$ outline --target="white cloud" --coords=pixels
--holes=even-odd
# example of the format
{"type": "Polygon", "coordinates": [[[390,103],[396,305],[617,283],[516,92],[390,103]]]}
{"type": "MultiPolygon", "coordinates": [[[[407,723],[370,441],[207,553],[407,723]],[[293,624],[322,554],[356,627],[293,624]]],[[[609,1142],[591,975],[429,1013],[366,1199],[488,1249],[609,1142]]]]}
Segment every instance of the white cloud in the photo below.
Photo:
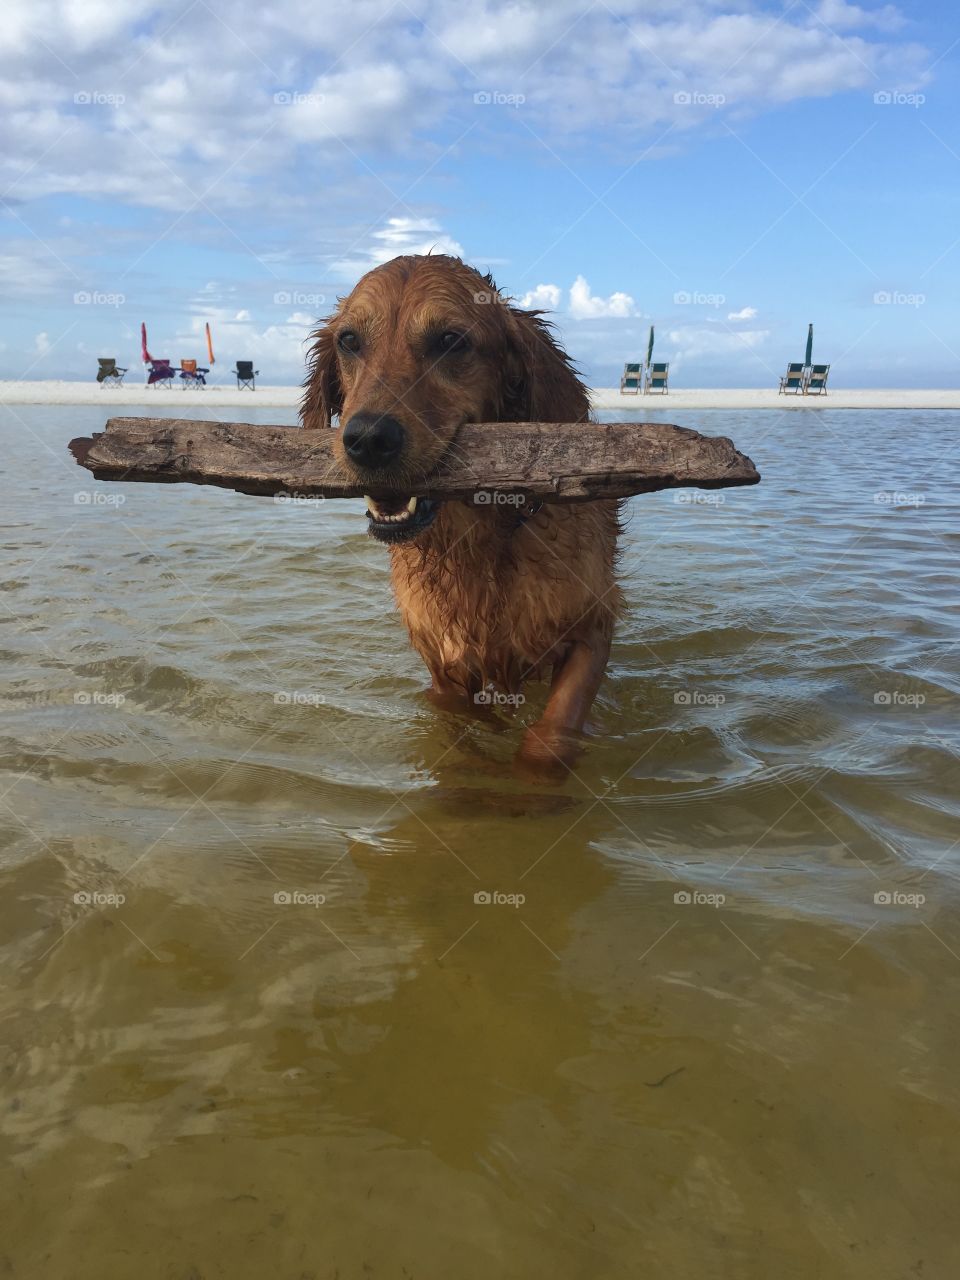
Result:
{"type": "Polygon", "coordinates": [[[751,306],[746,306],[739,311],[728,313],[727,321],[748,321],[753,319],[757,316],[758,312],[756,308],[751,306]]]}
{"type": "Polygon", "coordinates": [[[39,356],[44,356],[51,350],[51,343],[48,335],[45,331],[35,334],[34,341],[34,349],[39,356]]]}
{"type": "Polygon", "coordinates": [[[534,289],[527,292],[518,299],[518,305],[524,309],[537,309],[555,311],[559,309],[562,291],[559,286],[552,284],[538,284],[534,289]]]}
{"type": "Polygon", "coordinates": [[[715,327],[683,326],[669,331],[667,340],[674,350],[672,358],[677,361],[723,356],[742,356],[747,352],[757,351],[770,337],[769,330],[749,330],[725,332],[715,327]]]}
{"type": "Polygon", "coordinates": [[[334,270],[351,281],[373,268],[399,255],[436,253],[462,257],[464,253],[463,247],[441,228],[440,224],[432,218],[390,217],[384,227],[372,234],[364,247],[352,249],[349,256],[333,263],[334,270]]]}
{"type": "Polygon", "coordinates": [[[570,290],[569,313],[573,319],[591,319],[607,317],[625,318],[635,315],[635,304],[631,296],[623,292],[614,292],[606,298],[591,295],[588,282],[582,275],[578,275],[570,290]]]}

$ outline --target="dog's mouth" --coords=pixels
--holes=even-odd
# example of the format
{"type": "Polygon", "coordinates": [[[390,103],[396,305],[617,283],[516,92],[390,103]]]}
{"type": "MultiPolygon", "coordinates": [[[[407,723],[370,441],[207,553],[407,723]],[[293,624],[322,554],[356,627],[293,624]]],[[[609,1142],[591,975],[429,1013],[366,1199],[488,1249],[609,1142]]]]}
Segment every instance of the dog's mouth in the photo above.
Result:
{"type": "Polygon", "coordinates": [[[441,504],[429,498],[395,496],[374,498],[364,494],[367,507],[368,531],[377,539],[386,543],[399,543],[414,539],[427,529],[436,518],[441,504]]]}

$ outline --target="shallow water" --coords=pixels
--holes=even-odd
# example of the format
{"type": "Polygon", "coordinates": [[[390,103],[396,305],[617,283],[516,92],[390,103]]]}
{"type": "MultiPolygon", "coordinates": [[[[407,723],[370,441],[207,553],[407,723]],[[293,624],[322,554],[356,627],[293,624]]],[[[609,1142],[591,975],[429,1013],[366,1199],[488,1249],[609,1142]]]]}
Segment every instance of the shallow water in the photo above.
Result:
{"type": "MultiPolygon", "coordinates": [[[[27,1277],[328,1278],[651,1277],[939,1278],[957,1274],[956,1198],[960,1161],[960,828],[958,416],[947,413],[646,413],[733,437],[764,473],[759,489],[641,496],[631,502],[622,575],[629,604],[577,775],[559,789],[515,781],[509,761],[540,695],[500,731],[435,710],[423,698],[424,675],[391,608],[385,551],[366,537],[360,503],[280,504],[202,488],[96,484],[71,462],[65,440],[103,424],[99,409],[3,408],[0,789],[0,941],[4,958],[0,1273],[27,1277]],[[522,903],[476,902],[476,893],[524,896],[522,903]]],[[[275,408],[247,418],[291,421],[275,408]]]]}

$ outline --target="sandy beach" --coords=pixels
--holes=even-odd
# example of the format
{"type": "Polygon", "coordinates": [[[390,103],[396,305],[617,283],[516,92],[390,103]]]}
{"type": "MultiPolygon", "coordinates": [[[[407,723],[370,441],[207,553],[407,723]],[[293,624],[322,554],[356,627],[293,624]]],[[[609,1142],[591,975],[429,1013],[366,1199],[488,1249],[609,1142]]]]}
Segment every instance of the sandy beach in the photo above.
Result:
{"type": "MultiPolygon", "coordinates": [[[[652,408],[750,410],[829,408],[871,410],[960,410],[960,389],[837,389],[824,396],[779,395],[775,389],[675,389],[667,395],[622,395],[616,387],[590,389],[594,409],[636,411],[645,406],[652,408]]],[[[51,404],[102,405],[109,411],[111,407],[155,405],[163,408],[165,417],[171,408],[209,405],[212,410],[246,406],[296,408],[302,393],[300,386],[259,386],[255,392],[237,390],[235,386],[209,386],[203,391],[158,390],[133,382],[118,388],[105,388],[94,382],[46,381],[0,381],[0,404],[51,404]]]]}

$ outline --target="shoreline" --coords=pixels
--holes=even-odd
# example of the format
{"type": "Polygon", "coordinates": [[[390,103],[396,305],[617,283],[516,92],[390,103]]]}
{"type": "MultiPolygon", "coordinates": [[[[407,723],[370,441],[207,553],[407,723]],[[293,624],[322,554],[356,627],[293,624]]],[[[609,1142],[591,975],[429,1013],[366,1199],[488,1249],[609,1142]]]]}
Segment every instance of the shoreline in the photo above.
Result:
{"type": "MultiPolygon", "coordinates": [[[[824,396],[779,395],[774,388],[718,389],[674,389],[666,395],[623,395],[617,387],[589,389],[592,407],[596,410],[719,410],[886,409],[909,410],[960,410],[960,389],[837,389],[824,396]]],[[[28,382],[0,381],[0,405],[101,405],[110,413],[113,407],[210,407],[212,411],[227,407],[298,408],[302,394],[301,386],[260,386],[253,392],[229,386],[210,386],[200,391],[147,389],[142,383],[130,383],[118,388],[104,388],[94,382],[42,381],[28,382]]]]}

